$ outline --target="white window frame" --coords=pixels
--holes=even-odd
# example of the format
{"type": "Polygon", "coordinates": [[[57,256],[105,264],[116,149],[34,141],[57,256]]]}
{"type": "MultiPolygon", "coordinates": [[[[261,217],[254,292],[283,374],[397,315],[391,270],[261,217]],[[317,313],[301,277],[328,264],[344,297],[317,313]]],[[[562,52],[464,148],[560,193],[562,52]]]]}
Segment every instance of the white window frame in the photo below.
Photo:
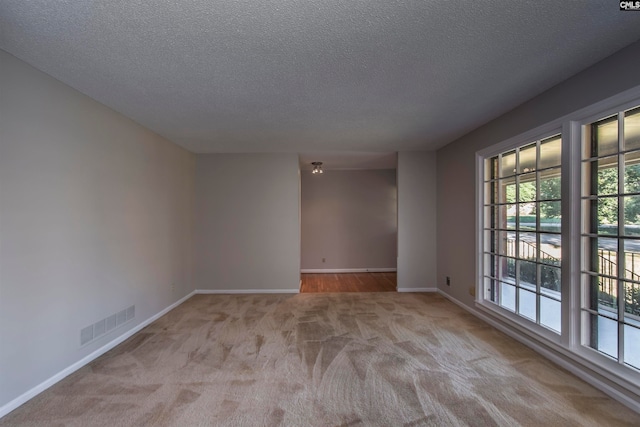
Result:
{"type": "Polygon", "coordinates": [[[554,120],[550,122],[476,152],[476,293],[475,306],[482,312],[498,318],[526,337],[544,345],[567,358],[575,364],[604,376],[616,384],[640,396],[640,370],[625,366],[592,348],[582,344],[581,303],[581,274],[584,255],[581,246],[581,179],[582,147],[585,127],[605,117],[640,105],[640,85],[626,91],[554,120]],[[561,334],[556,333],[500,306],[485,298],[484,279],[484,176],[485,159],[559,133],[562,139],[562,161],[561,165],[562,187],[562,268],[561,334]]]}
{"type": "MultiPolygon", "coordinates": [[[[508,319],[521,327],[529,329],[533,332],[553,342],[559,342],[561,335],[498,305],[494,302],[485,299],[483,263],[484,251],[484,236],[483,232],[484,226],[484,161],[507,151],[528,145],[536,141],[541,140],[560,134],[562,141],[562,151],[564,157],[565,145],[565,139],[561,128],[552,123],[542,128],[538,128],[533,131],[522,134],[477,153],[479,186],[477,203],[479,208],[478,235],[479,242],[477,267],[478,271],[478,287],[476,291],[476,302],[483,304],[482,307],[508,319]]],[[[565,234],[563,230],[562,235],[563,242],[562,249],[562,277],[565,273],[564,266],[564,258],[565,254],[564,245],[565,234]]],[[[563,314],[565,312],[564,305],[564,288],[562,288],[562,300],[561,305],[563,314]]],[[[561,174],[564,175],[564,162],[561,162],[561,174]]],[[[564,320],[560,329],[564,330],[564,320]]],[[[562,191],[564,195],[564,183],[563,183],[562,191]]]]}
{"type": "MultiPolygon", "coordinates": [[[[640,385],[640,369],[623,366],[617,361],[586,345],[582,345],[581,310],[581,296],[579,288],[577,294],[579,298],[576,303],[575,323],[580,327],[573,342],[573,350],[582,357],[592,362],[603,366],[609,371],[618,375],[630,375],[635,378],[635,383],[640,385]]],[[[580,119],[573,122],[573,124],[579,133],[578,143],[574,144],[579,148],[575,154],[578,163],[582,161],[582,148],[586,133],[584,128],[599,120],[617,113],[640,105],[640,96],[639,98],[619,104],[613,107],[608,108],[580,119]]],[[[586,249],[581,247],[580,243],[581,231],[581,225],[578,219],[577,230],[577,243],[580,253],[578,269],[579,267],[578,276],[584,270],[583,266],[586,261],[586,249]]],[[[581,212],[580,206],[582,193],[580,188],[581,172],[578,167],[578,186],[575,190],[571,201],[577,212],[581,212]]],[[[578,277],[577,281],[579,287],[581,281],[578,277]]],[[[575,217],[579,218],[580,213],[575,217]]]]}

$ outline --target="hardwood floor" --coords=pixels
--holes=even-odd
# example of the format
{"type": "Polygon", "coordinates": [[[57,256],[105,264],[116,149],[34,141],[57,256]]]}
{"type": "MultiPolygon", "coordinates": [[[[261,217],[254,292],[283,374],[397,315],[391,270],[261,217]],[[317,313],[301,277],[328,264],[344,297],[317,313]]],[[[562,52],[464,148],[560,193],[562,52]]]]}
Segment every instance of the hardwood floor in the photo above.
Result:
{"type": "Polygon", "coordinates": [[[396,292],[397,281],[395,272],[382,272],[380,273],[307,273],[301,274],[302,280],[301,293],[349,292],[396,292]]]}

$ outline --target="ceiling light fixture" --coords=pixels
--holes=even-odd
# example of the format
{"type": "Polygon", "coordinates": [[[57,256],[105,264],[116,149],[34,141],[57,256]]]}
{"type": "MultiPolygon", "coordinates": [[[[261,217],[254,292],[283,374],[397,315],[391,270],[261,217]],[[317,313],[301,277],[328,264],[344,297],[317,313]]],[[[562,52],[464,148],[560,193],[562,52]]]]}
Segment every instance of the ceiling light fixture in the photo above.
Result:
{"type": "Polygon", "coordinates": [[[313,169],[312,173],[315,174],[322,174],[323,172],[322,166],[322,162],[312,162],[311,164],[313,165],[313,169]]]}

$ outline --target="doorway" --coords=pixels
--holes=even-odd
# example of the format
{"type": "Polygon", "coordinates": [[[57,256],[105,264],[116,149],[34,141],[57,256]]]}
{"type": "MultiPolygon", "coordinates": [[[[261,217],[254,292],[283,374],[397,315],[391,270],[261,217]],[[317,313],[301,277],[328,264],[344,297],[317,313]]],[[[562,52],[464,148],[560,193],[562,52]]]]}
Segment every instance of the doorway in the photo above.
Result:
{"type": "Polygon", "coordinates": [[[397,246],[397,153],[323,153],[317,154],[300,155],[301,270],[301,292],[383,292],[396,290],[397,246]],[[322,173],[312,173],[313,163],[322,162],[322,173]]]}

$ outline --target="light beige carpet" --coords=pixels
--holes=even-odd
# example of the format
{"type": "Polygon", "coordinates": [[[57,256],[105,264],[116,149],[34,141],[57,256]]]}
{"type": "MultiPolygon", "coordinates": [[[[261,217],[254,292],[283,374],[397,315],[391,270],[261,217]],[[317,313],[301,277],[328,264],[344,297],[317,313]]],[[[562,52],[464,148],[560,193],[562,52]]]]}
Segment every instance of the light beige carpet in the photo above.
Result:
{"type": "Polygon", "coordinates": [[[589,426],[640,425],[640,416],[444,299],[435,294],[345,293],[339,294],[261,295],[197,295],[108,353],[67,378],[0,420],[0,426],[163,426],[255,426],[359,426],[448,426],[589,426]]]}

